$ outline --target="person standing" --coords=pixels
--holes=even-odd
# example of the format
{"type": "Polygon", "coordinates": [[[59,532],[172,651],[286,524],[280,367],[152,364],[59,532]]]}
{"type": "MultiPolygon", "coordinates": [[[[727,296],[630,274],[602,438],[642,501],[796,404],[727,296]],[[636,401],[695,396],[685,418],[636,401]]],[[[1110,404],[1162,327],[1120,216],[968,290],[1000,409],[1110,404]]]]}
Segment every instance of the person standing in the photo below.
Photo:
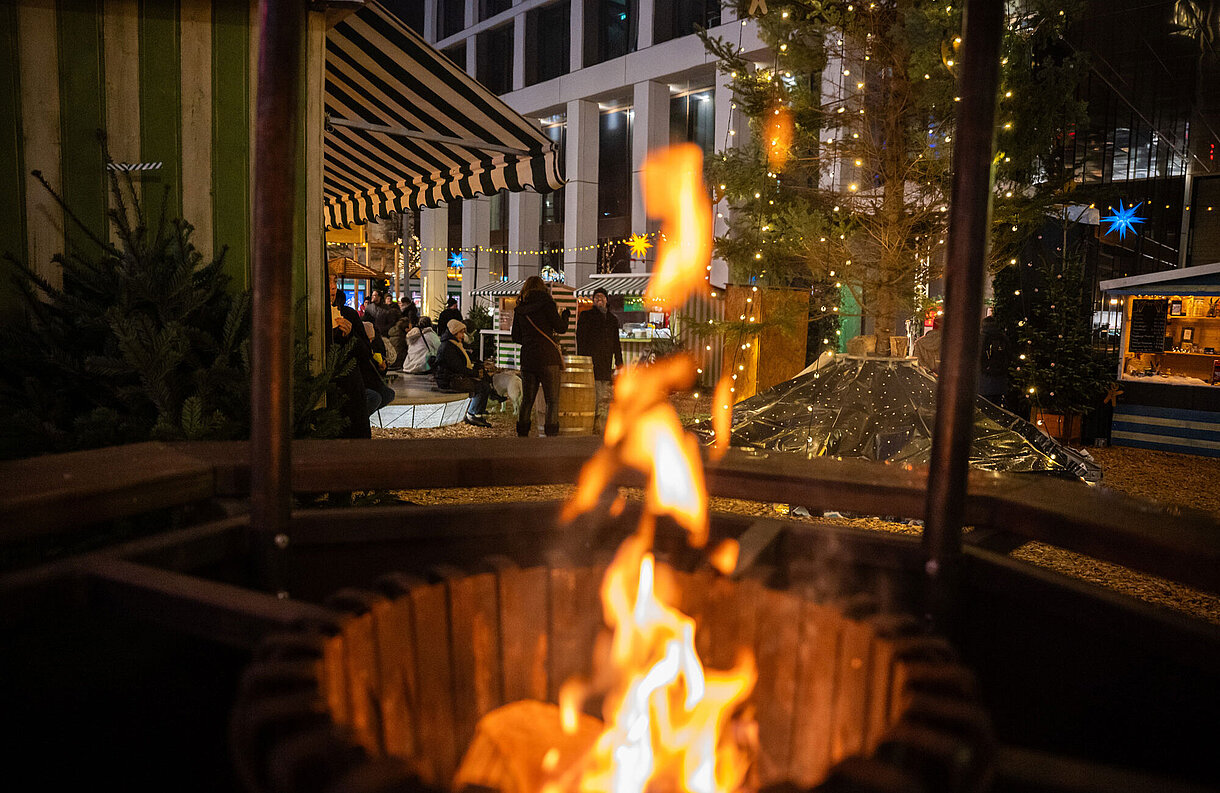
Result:
{"type": "Polygon", "coordinates": [[[915,342],[914,351],[919,365],[933,374],[938,374],[939,368],[941,348],[941,334],[942,316],[938,314],[933,320],[933,325],[931,330],[915,342]]]}
{"type": "Polygon", "coordinates": [[[530,276],[524,283],[515,307],[511,335],[512,340],[521,346],[522,400],[518,411],[517,434],[521,437],[529,436],[534,399],[541,384],[546,402],[545,434],[549,437],[557,435],[559,430],[558,410],[562,349],[555,336],[567,332],[572,311],[566,308],[560,313],[546,283],[538,276],[530,276]]]}
{"type": "Polygon", "coordinates": [[[599,286],[593,293],[593,307],[580,313],[577,323],[576,338],[578,355],[588,356],[592,359],[595,382],[596,403],[594,429],[595,434],[603,434],[613,390],[613,377],[615,369],[623,365],[619,320],[608,308],[608,292],[599,286]]]}
{"type": "Polygon", "coordinates": [[[986,316],[982,322],[980,345],[980,371],[978,392],[981,396],[999,407],[1003,407],[1009,383],[1009,370],[1011,363],[1011,344],[995,316],[986,316]]]}
{"type": "Polygon", "coordinates": [[[449,321],[455,319],[461,322],[462,318],[461,312],[458,307],[458,302],[456,298],[451,297],[447,299],[446,307],[440,314],[436,322],[436,327],[442,331],[447,330],[449,321]]]}

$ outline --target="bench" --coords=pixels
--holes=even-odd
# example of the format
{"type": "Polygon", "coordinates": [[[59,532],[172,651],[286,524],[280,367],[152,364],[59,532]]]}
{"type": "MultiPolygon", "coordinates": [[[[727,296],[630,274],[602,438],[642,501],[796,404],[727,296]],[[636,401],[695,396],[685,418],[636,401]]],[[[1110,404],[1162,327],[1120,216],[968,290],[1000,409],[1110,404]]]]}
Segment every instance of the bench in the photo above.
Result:
{"type": "Polygon", "coordinates": [[[388,374],[390,387],[395,391],[395,398],[372,417],[382,428],[430,428],[450,425],[462,421],[469,407],[470,397],[468,393],[443,391],[437,387],[432,374],[408,374],[391,370],[388,374]]]}

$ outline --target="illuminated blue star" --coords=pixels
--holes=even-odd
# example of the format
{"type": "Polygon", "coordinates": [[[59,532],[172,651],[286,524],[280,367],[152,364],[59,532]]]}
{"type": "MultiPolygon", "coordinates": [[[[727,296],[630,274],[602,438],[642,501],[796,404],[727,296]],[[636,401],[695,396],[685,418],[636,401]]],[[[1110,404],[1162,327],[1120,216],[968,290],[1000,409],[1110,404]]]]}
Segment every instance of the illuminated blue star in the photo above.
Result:
{"type": "Polygon", "coordinates": [[[463,254],[454,252],[450,256],[449,265],[454,268],[459,269],[463,268],[464,264],[463,254]]]}
{"type": "Polygon", "coordinates": [[[1107,234],[1117,230],[1120,235],[1120,240],[1124,240],[1127,230],[1136,233],[1134,226],[1145,222],[1145,218],[1138,217],[1133,213],[1141,206],[1142,202],[1131,207],[1124,208],[1120,199],[1118,210],[1111,215],[1101,218],[1102,222],[1107,222],[1111,224],[1107,234]]]}

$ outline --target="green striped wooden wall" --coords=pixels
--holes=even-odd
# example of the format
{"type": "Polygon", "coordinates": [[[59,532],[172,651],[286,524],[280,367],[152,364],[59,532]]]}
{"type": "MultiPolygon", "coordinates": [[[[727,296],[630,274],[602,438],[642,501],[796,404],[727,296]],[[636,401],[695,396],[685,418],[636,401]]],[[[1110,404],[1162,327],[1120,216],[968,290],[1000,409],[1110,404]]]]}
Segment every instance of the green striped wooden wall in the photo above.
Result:
{"type": "MultiPolygon", "coordinates": [[[[50,256],[87,243],[86,235],[74,227],[29,171],[39,170],[92,233],[108,237],[109,182],[96,132],[105,131],[111,156],[117,162],[161,162],[163,167],[135,175],[136,192],[154,219],[164,199],[169,218],[182,217],[194,226],[193,244],[208,258],[227,246],[225,267],[237,288],[249,287],[252,243],[252,163],[258,15],[256,0],[20,0],[0,4],[0,211],[0,255],[11,253],[57,283],[60,278],[50,256]]],[[[298,133],[299,168],[295,255],[292,264],[296,294],[309,296],[309,317],[323,317],[321,174],[321,102],[325,23],[321,13],[311,13],[304,49],[307,70],[300,98],[307,116],[298,133]]],[[[0,285],[0,301],[12,304],[11,285],[0,285]]]]}

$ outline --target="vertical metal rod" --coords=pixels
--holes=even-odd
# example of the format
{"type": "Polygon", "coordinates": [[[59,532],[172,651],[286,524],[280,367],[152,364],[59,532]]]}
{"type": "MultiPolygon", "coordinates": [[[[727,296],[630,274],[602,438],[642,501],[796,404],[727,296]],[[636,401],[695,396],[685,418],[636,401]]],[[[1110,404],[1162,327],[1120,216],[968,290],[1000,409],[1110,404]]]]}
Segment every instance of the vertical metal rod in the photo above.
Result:
{"type": "Polygon", "coordinates": [[[926,554],[927,612],[935,626],[947,630],[954,620],[954,604],[960,576],[961,530],[977,391],[980,322],[990,227],[994,120],[1004,3],[999,0],[967,0],[964,11],[963,56],[956,129],[945,282],[945,308],[936,414],[928,485],[923,545],[926,554]]]}
{"type": "Polygon", "coordinates": [[[301,57],[305,10],[300,0],[259,0],[260,27],[254,165],[254,217],[253,298],[255,306],[252,343],[251,458],[252,525],[255,572],[262,587],[281,594],[287,585],[285,550],[288,538],[291,494],[290,469],[291,420],[290,415],[292,268],[300,96],[301,57]]]}

